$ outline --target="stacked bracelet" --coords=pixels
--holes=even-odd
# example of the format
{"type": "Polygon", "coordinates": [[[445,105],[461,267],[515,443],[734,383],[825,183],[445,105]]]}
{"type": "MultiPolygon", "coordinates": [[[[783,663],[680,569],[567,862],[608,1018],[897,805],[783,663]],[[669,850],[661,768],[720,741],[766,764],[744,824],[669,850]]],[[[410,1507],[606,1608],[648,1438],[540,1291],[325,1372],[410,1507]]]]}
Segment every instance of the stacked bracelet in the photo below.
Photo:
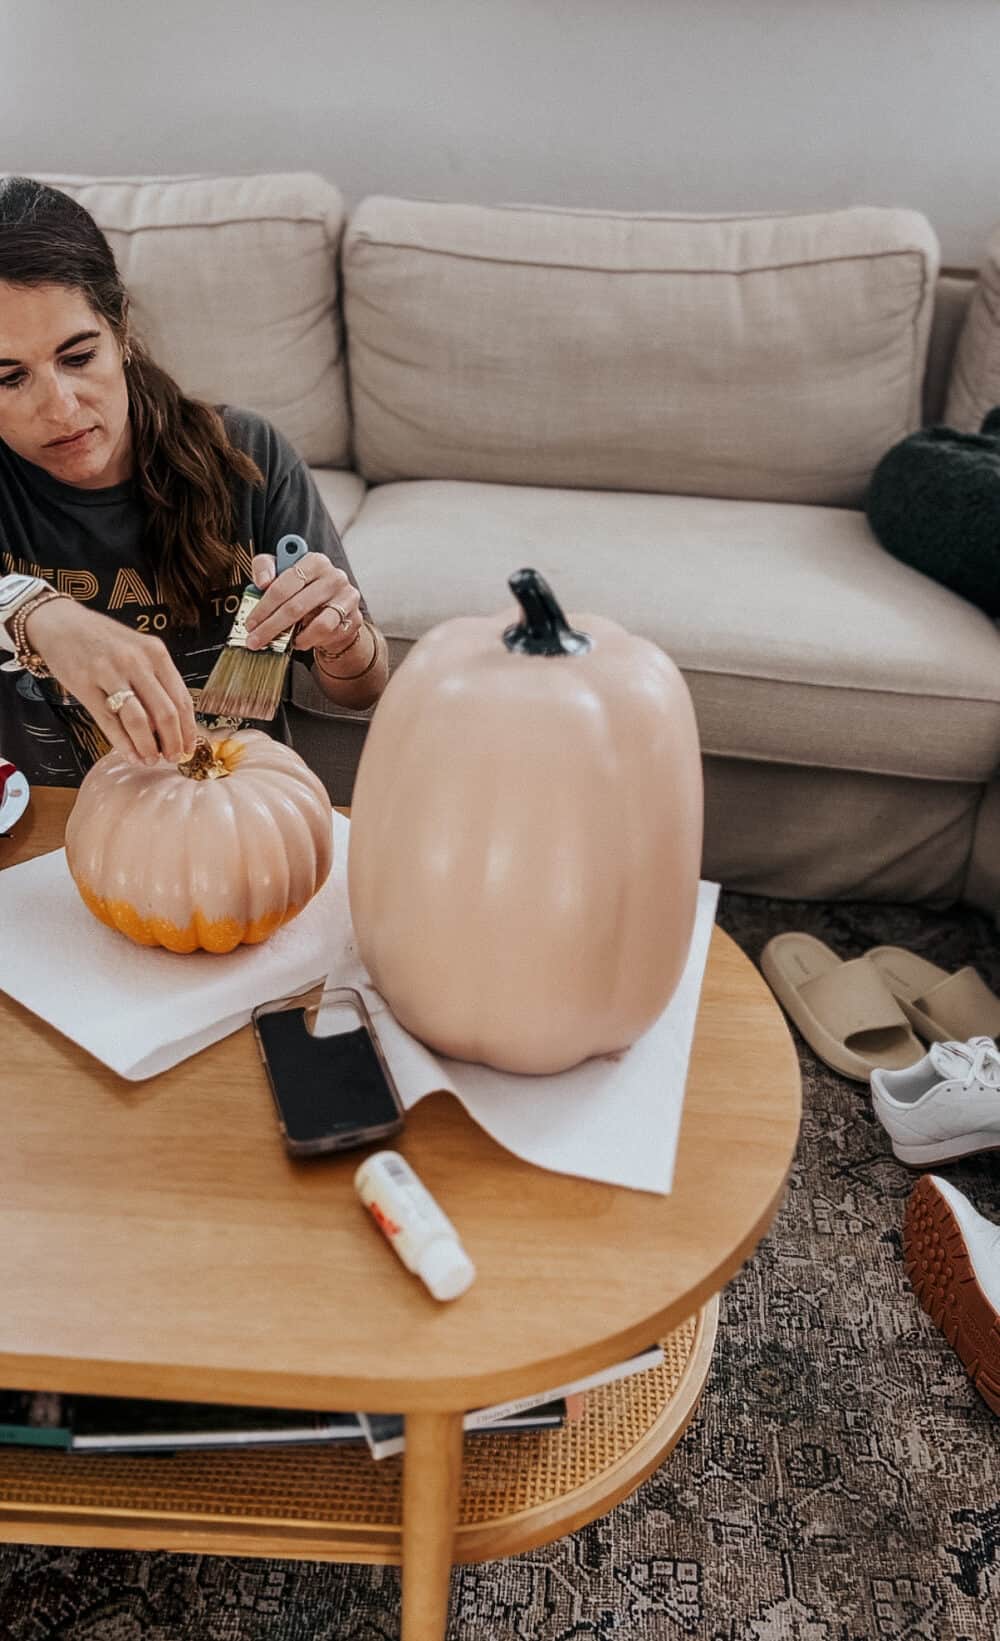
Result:
{"type": "Polygon", "coordinates": [[[9,635],[14,647],[14,659],[23,668],[37,678],[44,679],[52,677],[42,657],[32,649],[26,634],[26,620],[44,604],[54,599],[68,596],[53,588],[47,587],[28,600],[15,611],[8,624],[9,635]]]}
{"type": "Polygon", "coordinates": [[[316,651],[317,656],[332,662],[339,659],[346,654],[357,644],[365,629],[365,624],[363,619],[353,638],[339,651],[320,650],[316,651]]]}
{"type": "Polygon", "coordinates": [[[332,659],[337,659],[351,649],[360,637],[366,627],[372,635],[373,651],[371,658],[364,668],[353,674],[341,675],[330,672],[323,666],[321,658],[322,652],[316,651],[314,655],[320,670],[330,681],[352,682],[363,677],[374,668],[381,654],[378,631],[366,617],[354,639],[332,659]]]}

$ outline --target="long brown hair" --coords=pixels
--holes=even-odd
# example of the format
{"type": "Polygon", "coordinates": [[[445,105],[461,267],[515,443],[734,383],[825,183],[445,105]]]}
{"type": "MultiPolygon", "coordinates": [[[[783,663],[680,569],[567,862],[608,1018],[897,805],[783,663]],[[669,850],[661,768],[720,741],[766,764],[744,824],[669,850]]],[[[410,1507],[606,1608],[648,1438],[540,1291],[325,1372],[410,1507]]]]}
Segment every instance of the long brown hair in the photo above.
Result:
{"type": "Polygon", "coordinates": [[[15,176],[0,178],[0,281],[18,285],[56,284],[80,290],[95,313],[106,321],[123,352],[135,459],[135,476],[147,516],[146,544],[155,565],[160,591],[172,614],[185,624],[196,625],[205,596],[232,578],[233,478],[260,485],[263,477],[254,461],[230,441],[219,413],[212,406],[184,395],[168,373],[158,366],[128,328],[129,298],[106,237],[85,208],[65,193],[33,179],[15,176]]]}

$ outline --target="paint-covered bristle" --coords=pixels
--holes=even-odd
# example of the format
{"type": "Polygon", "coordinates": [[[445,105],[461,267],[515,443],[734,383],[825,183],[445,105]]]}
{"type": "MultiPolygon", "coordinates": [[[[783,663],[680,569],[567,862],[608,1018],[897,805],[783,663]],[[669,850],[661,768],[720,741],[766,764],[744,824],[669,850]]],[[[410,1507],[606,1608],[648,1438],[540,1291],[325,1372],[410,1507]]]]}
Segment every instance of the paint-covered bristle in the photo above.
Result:
{"type": "Polygon", "coordinates": [[[198,699],[197,710],[201,715],[272,720],[281,701],[293,635],[292,628],[278,636],[264,650],[252,651],[246,648],[248,637],[247,620],[263,595],[259,589],[252,585],[245,587],[229,636],[198,699]]]}
{"type": "Polygon", "coordinates": [[[200,715],[245,718],[268,721],[274,718],[281,702],[286,673],[291,658],[289,652],[278,654],[269,649],[255,652],[238,645],[227,645],[222,651],[198,699],[197,710],[200,715]]]}

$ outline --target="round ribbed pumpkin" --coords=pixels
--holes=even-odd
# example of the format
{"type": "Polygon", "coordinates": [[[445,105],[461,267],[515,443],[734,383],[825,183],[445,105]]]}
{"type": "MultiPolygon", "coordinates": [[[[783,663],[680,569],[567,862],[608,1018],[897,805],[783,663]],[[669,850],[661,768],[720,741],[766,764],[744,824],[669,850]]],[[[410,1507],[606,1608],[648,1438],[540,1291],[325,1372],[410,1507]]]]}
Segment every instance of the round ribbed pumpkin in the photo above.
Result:
{"type": "Polygon", "coordinates": [[[257,730],[205,736],[188,765],[133,766],[117,751],[105,755],[85,775],[65,831],[68,868],[87,907],[102,922],[143,946],[160,946],[181,954],[199,950],[225,954],[241,944],[261,943],[300,912],[327,879],[332,863],[331,803],[322,783],[294,751],[257,730]]]}
{"type": "Polygon", "coordinates": [[[504,630],[509,617],[453,619],[433,628],[415,644],[386,687],[368,731],[353,792],[348,870],[350,905],[360,955],[400,1024],[438,1052],[515,1072],[550,1073],[630,1045],[665,1009],[683,972],[696,913],[702,837],[702,778],[699,743],[690,694],[676,666],[657,646],[598,616],[573,616],[574,632],[542,578],[528,569],[510,578],[522,619],[504,630]]]}

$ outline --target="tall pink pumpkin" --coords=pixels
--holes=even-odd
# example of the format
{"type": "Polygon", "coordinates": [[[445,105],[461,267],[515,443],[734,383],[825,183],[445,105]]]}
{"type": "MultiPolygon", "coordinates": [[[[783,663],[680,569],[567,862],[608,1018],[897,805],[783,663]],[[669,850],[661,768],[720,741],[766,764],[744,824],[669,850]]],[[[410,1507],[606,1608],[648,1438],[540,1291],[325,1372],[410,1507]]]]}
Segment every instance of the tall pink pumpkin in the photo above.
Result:
{"type": "Polygon", "coordinates": [[[348,869],[350,904],[359,950],[375,984],[403,1026],[438,1052],[520,1073],[551,1073],[630,1045],[666,1008],[683,972],[694,922],[701,857],[703,796],[700,750],[691,698],[677,667],[657,646],[598,616],[574,616],[571,628],[542,577],[523,569],[509,579],[523,618],[457,618],[435,627],[417,642],[390,681],[372,720],[358,769],[352,804],[348,869]]]}

